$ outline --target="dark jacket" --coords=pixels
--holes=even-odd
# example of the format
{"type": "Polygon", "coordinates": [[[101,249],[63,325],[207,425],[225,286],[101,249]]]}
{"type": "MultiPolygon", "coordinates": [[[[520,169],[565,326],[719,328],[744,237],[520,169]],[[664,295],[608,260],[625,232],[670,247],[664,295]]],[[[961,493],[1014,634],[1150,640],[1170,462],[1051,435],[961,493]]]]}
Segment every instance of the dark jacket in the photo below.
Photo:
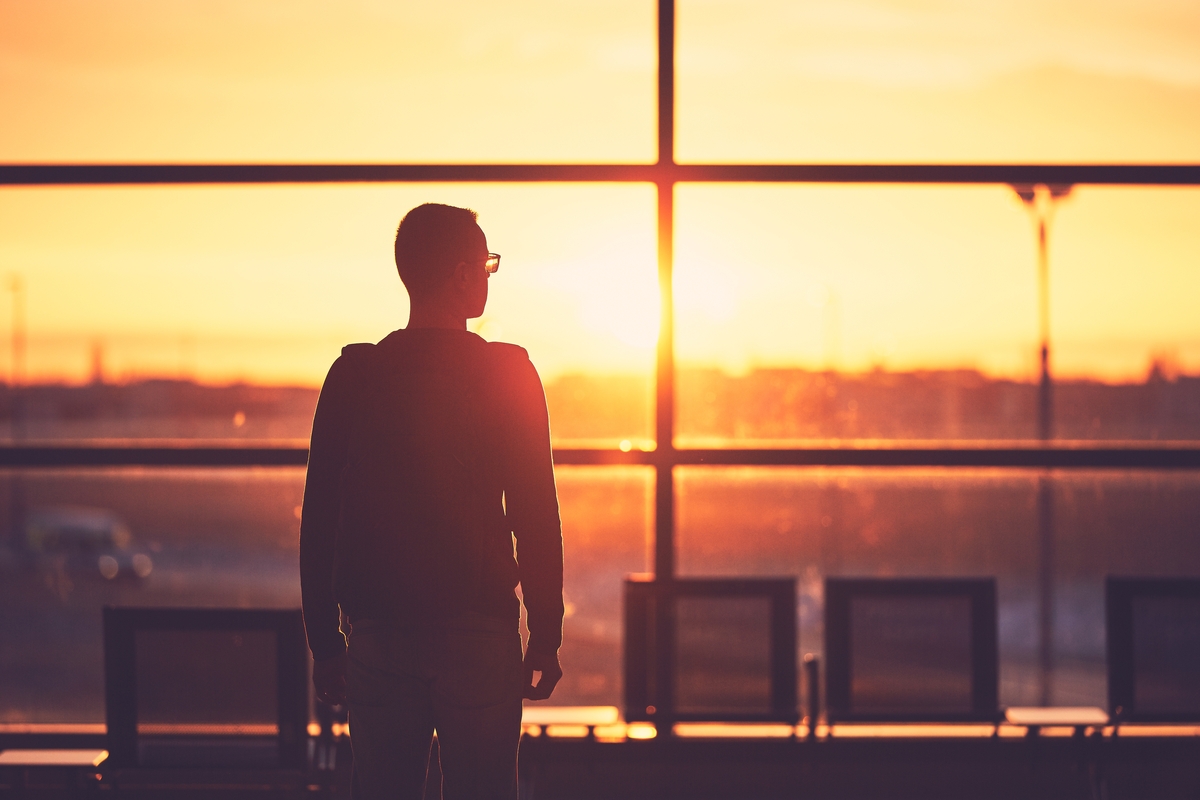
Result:
{"type": "Polygon", "coordinates": [[[541,381],[523,348],[488,342],[469,332],[438,328],[395,331],[377,345],[349,345],[331,367],[320,396],[314,420],[301,525],[301,575],[304,615],[310,649],[317,660],[339,655],[346,645],[339,628],[338,605],[349,618],[381,618],[401,624],[430,625],[471,612],[517,621],[519,609],[514,589],[520,583],[527,611],[530,649],[553,652],[562,644],[562,544],[545,401],[541,381]]]}

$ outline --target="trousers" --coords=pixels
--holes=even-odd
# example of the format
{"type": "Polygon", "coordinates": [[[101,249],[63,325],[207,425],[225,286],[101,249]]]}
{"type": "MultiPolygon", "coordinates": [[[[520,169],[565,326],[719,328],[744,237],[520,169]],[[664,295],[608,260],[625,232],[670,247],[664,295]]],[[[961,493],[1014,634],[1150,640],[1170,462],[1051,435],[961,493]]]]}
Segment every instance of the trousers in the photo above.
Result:
{"type": "Polygon", "coordinates": [[[446,800],[517,800],[516,764],[520,735],[524,681],[521,644],[516,622],[473,615],[428,627],[405,627],[378,620],[354,620],[348,640],[347,697],[354,768],[351,796],[357,800],[420,800],[423,796],[433,735],[437,732],[442,778],[442,797],[446,800]]]}

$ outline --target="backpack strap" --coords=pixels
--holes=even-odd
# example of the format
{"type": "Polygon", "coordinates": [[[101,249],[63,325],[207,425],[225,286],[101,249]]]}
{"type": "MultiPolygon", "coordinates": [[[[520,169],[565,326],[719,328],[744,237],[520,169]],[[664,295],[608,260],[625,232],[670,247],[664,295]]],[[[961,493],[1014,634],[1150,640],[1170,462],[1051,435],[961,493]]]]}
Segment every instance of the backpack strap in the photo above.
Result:
{"type": "Polygon", "coordinates": [[[343,346],[342,350],[342,355],[348,359],[353,359],[358,360],[369,356],[373,351],[376,345],[372,343],[354,343],[343,346]]]}
{"type": "Polygon", "coordinates": [[[370,343],[354,343],[342,347],[341,357],[345,370],[349,375],[356,390],[360,388],[369,375],[373,367],[372,364],[375,353],[375,345],[370,343]]]}

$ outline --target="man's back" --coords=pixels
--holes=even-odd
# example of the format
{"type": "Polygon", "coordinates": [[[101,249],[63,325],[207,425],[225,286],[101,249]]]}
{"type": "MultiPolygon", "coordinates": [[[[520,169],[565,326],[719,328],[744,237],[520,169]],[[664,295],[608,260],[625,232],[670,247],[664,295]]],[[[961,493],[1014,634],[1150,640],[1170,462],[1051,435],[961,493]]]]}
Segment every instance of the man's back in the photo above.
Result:
{"type": "Polygon", "coordinates": [[[330,553],[320,530],[336,529],[333,596],[347,615],[428,624],[470,611],[493,617],[515,617],[519,609],[513,589],[520,580],[531,615],[531,632],[556,648],[561,601],[561,541],[549,448],[544,396],[537,375],[522,348],[487,342],[465,331],[419,329],[396,331],[377,345],[349,345],[330,371],[314,422],[302,539],[302,576],[306,585],[306,616],[317,617],[308,597],[324,593],[319,581],[330,553]],[[519,564],[514,560],[512,534],[516,531],[519,564]]]}

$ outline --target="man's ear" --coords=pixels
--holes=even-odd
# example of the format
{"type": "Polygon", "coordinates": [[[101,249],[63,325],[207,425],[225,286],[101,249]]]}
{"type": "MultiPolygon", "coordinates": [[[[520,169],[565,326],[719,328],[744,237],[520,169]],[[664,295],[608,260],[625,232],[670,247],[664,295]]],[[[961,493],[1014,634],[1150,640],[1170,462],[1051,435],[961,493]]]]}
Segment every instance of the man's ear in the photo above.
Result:
{"type": "Polygon", "coordinates": [[[470,281],[469,266],[466,261],[461,261],[455,266],[453,278],[453,281],[456,286],[466,286],[470,281]]]}

